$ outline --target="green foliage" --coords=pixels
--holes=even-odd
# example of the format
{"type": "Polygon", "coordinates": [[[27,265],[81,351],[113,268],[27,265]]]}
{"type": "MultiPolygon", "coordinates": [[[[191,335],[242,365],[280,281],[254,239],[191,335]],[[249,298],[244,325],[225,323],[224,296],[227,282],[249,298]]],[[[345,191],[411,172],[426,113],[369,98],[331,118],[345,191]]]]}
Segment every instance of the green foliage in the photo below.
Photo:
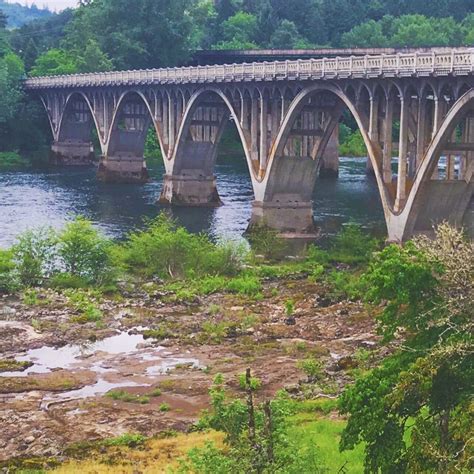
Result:
{"type": "Polygon", "coordinates": [[[307,450],[290,440],[288,419],[292,412],[293,402],[282,392],[273,400],[255,406],[253,394],[260,384],[247,373],[240,380],[241,386],[247,393],[246,402],[240,399],[228,400],[225,392],[223,375],[217,375],[210,391],[212,411],[205,413],[198,424],[198,428],[211,428],[225,433],[225,449],[219,449],[211,443],[202,448],[193,449],[181,463],[179,472],[186,473],[192,472],[236,474],[252,473],[277,472],[293,474],[302,473],[316,473],[322,471],[315,449],[307,450]]]}
{"type": "Polygon", "coordinates": [[[159,410],[161,412],[166,412],[170,411],[170,405],[166,403],[162,403],[161,405],[160,403],[159,410]]]}
{"type": "Polygon", "coordinates": [[[214,245],[207,236],[191,234],[182,227],[177,226],[177,224],[163,213],[156,219],[149,224],[147,230],[132,233],[125,244],[116,248],[117,260],[131,272],[137,272],[146,277],[158,276],[162,278],[195,277],[206,275],[233,275],[238,273],[245,258],[242,247],[230,243],[214,245]]]}
{"type": "Polygon", "coordinates": [[[335,238],[331,246],[329,253],[331,260],[338,263],[344,263],[352,265],[367,263],[372,255],[380,246],[380,242],[362,231],[361,227],[353,223],[344,226],[341,231],[335,238]]]}
{"type": "Polygon", "coordinates": [[[144,445],[146,438],[145,436],[138,434],[124,434],[124,435],[114,438],[107,439],[102,442],[106,446],[123,446],[131,448],[136,448],[144,445]]]}
{"type": "Polygon", "coordinates": [[[29,166],[29,161],[22,157],[16,152],[0,152],[0,170],[4,171],[5,170],[13,170],[29,166]]]}
{"type": "Polygon", "coordinates": [[[346,47],[417,47],[440,46],[455,46],[468,45],[473,29],[469,15],[461,24],[452,18],[437,18],[414,14],[396,17],[387,15],[378,21],[371,20],[356,26],[350,31],[342,35],[342,45],[346,47]]]}
{"type": "MultiPolygon", "coordinates": [[[[4,125],[15,116],[16,112],[19,107],[22,96],[20,81],[24,73],[24,68],[22,60],[16,55],[7,51],[5,55],[2,55],[0,50],[0,127],[4,125]]],[[[0,151],[4,151],[4,143],[0,147],[0,151]]]]}
{"type": "Polygon", "coordinates": [[[134,394],[121,390],[112,390],[106,394],[106,397],[110,398],[117,401],[121,401],[131,403],[148,404],[150,400],[149,397],[134,394]]]}
{"type": "Polygon", "coordinates": [[[283,239],[279,237],[276,231],[264,225],[253,225],[249,230],[247,237],[252,249],[256,255],[260,255],[269,261],[277,261],[283,259],[287,251],[287,244],[283,239]]]}
{"type": "Polygon", "coordinates": [[[17,289],[18,283],[14,273],[15,266],[13,252],[10,250],[6,250],[0,249],[0,293],[8,293],[13,291],[17,289]]]}
{"type": "Polygon", "coordinates": [[[297,365],[299,369],[303,370],[303,372],[307,375],[309,383],[313,383],[318,381],[324,378],[323,366],[321,362],[313,358],[309,359],[305,359],[300,361],[299,360],[297,365]]]}
{"type": "Polygon", "coordinates": [[[250,389],[251,391],[255,392],[261,389],[262,383],[260,379],[256,377],[252,377],[248,378],[246,373],[241,373],[243,374],[239,374],[238,378],[239,382],[239,386],[241,390],[246,390],[250,389]]]}
{"type": "Polygon", "coordinates": [[[39,76],[60,75],[73,74],[78,72],[78,67],[74,55],[67,51],[60,49],[51,49],[38,57],[33,68],[31,69],[30,74],[32,76],[39,76]]]}
{"type": "Polygon", "coordinates": [[[155,129],[152,127],[150,127],[147,133],[145,144],[144,154],[144,158],[148,161],[162,161],[162,154],[160,145],[157,136],[155,129]]]}
{"type": "Polygon", "coordinates": [[[223,22],[221,28],[221,32],[223,40],[217,44],[217,49],[252,49],[256,48],[256,44],[252,42],[252,38],[255,36],[257,27],[257,20],[255,16],[249,13],[240,11],[223,22]]]}
{"type": "Polygon", "coordinates": [[[353,132],[341,123],[341,127],[346,127],[343,134],[341,134],[340,144],[339,151],[340,155],[346,157],[364,157],[368,156],[367,149],[361,133],[358,129],[353,132]]]}
{"type": "Polygon", "coordinates": [[[262,288],[261,282],[259,278],[250,274],[246,274],[239,277],[236,277],[230,280],[227,285],[227,290],[231,292],[246,296],[255,297],[259,296],[262,288]]]}
{"type": "MultiPolygon", "coordinates": [[[[79,215],[72,221],[68,223],[60,233],[58,237],[58,252],[70,281],[75,286],[79,284],[81,280],[91,284],[96,284],[101,285],[111,278],[112,271],[110,253],[111,243],[92,226],[91,222],[79,215]]],[[[67,281],[68,277],[63,277],[63,283],[67,281]]]]}
{"type": "Polygon", "coordinates": [[[74,321],[83,324],[91,322],[99,323],[102,321],[103,315],[98,305],[99,294],[91,290],[69,289],[63,293],[67,296],[69,304],[78,312],[78,316],[74,318],[74,321]]]}
{"type": "Polygon", "coordinates": [[[295,308],[295,304],[293,300],[289,299],[290,300],[286,300],[284,304],[285,306],[285,311],[287,316],[291,316],[294,314],[295,308]]]}
{"type": "Polygon", "coordinates": [[[351,449],[360,442],[366,443],[365,472],[462,472],[469,469],[473,423],[472,394],[474,376],[472,316],[474,312],[474,257],[474,245],[464,240],[461,233],[445,225],[438,227],[436,240],[418,239],[402,248],[392,245],[383,250],[371,263],[363,278],[367,285],[367,300],[384,307],[379,320],[379,328],[387,340],[398,338],[398,343],[380,367],[364,374],[341,396],[340,407],[342,413],[349,414],[349,420],[341,440],[341,448],[351,449]]]}
{"type": "Polygon", "coordinates": [[[39,286],[45,283],[53,273],[57,254],[56,251],[56,244],[57,240],[54,231],[48,228],[39,228],[41,229],[27,231],[19,237],[17,242],[12,248],[16,274],[20,283],[25,286],[39,286]]]}

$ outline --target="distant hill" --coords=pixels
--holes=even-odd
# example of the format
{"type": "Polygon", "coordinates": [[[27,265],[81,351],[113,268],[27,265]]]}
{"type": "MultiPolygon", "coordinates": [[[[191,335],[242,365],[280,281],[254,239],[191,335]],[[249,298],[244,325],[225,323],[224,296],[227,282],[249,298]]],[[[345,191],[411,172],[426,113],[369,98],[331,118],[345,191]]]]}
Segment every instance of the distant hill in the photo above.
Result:
{"type": "Polygon", "coordinates": [[[17,28],[34,20],[43,19],[50,17],[55,14],[47,9],[40,9],[34,4],[30,6],[24,6],[18,3],[8,3],[3,0],[0,0],[0,9],[8,16],[8,28],[11,29],[17,28]]]}

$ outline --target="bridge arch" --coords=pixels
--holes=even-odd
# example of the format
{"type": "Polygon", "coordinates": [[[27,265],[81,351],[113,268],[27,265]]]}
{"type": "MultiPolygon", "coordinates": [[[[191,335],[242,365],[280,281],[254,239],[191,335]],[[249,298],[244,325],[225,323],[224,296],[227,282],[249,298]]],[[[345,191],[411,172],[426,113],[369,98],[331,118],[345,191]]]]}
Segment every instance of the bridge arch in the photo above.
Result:
{"type": "Polygon", "coordinates": [[[148,173],[144,153],[147,134],[150,126],[152,126],[158,141],[166,167],[166,155],[167,149],[164,143],[159,123],[156,119],[156,113],[155,109],[157,101],[152,104],[150,100],[142,90],[132,89],[121,94],[117,99],[111,119],[111,124],[107,135],[104,155],[99,166],[98,175],[99,179],[106,182],[132,182],[140,183],[148,180],[148,173]]]}
{"type": "Polygon", "coordinates": [[[269,157],[265,175],[256,185],[254,208],[251,225],[263,223],[281,230],[283,234],[288,233],[306,235],[314,233],[312,196],[321,159],[333,130],[337,127],[344,108],[347,108],[354,118],[361,133],[368,152],[368,156],[373,167],[384,211],[387,217],[391,210],[391,205],[382,177],[380,168],[381,158],[380,145],[369,138],[368,117],[363,107],[358,107],[339,86],[324,84],[315,84],[301,90],[292,101],[281,124],[269,157]]]}
{"type": "MultiPolygon", "coordinates": [[[[237,111],[238,105],[234,94],[230,94],[231,90],[224,91],[215,87],[203,87],[193,93],[187,102],[176,137],[176,144],[171,156],[170,169],[167,173],[160,201],[164,203],[191,205],[204,205],[215,206],[221,204],[216,185],[214,170],[218,146],[225,128],[229,120],[235,124],[242,145],[252,181],[255,181],[255,171],[248,145],[248,136],[244,130],[241,118],[237,111]]],[[[245,94],[241,101],[245,100],[245,94]]]]}
{"type": "MultiPolygon", "coordinates": [[[[64,104],[58,120],[56,130],[54,130],[54,125],[51,116],[50,121],[53,132],[54,142],[52,146],[50,163],[57,165],[77,166],[90,165],[95,159],[93,140],[93,133],[96,132],[99,144],[103,153],[104,149],[104,141],[94,109],[88,96],[80,91],[76,91],[69,94],[65,97],[64,104]]],[[[46,108],[46,102],[42,101],[46,108]]]]}
{"type": "Polygon", "coordinates": [[[401,241],[405,240],[414,233],[421,232],[429,232],[434,223],[446,220],[458,226],[463,223],[464,216],[472,198],[474,186],[473,176],[474,170],[474,150],[469,151],[465,171],[459,173],[458,179],[450,179],[442,180],[432,179],[443,151],[457,126],[467,117],[471,132],[466,137],[467,142],[471,145],[474,138],[474,89],[472,88],[460,97],[447,113],[441,125],[427,149],[423,160],[416,175],[403,212],[389,223],[390,228],[389,232],[396,240],[401,241]],[[436,200],[431,199],[434,193],[438,196],[436,200]],[[425,216],[430,216],[428,220],[425,216]],[[424,210],[423,214],[419,211],[424,210]]]}
{"type": "MultiPolygon", "coordinates": [[[[368,119],[339,87],[328,85],[321,85],[317,84],[304,89],[294,98],[282,123],[276,139],[276,143],[270,155],[267,172],[264,180],[266,185],[270,181],[275,179],[276,165],[278,159],[282,156],[284,147],[290,131],[308,98],[315,95],[330,94],[340,100],[341,109],[337,111],[338,119],[344,105],[350,112],[354,118],[361,133],[368,151],[368,154],[374,168],[382,200],[384,204],[388,203],[384,186],[381,177],[379,169],[380,155],[380,151],[376,144],[371,141],[368,134],[368,130],[366,126],[368,119]]],[[[320,152],[318,156],[312,158],[320,158],[320,152]]]]}

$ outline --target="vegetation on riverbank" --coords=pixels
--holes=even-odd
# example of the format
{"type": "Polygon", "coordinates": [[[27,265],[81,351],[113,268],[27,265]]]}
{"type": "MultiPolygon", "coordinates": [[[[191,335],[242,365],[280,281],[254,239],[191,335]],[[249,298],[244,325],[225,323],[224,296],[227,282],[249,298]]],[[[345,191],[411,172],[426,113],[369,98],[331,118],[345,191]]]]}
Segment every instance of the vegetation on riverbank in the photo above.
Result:
{"type": "MultiPolygon", "coordinates": [[[[44,229],[24,234],[10,251],[2,251],[0,258],[0,279],[3,291],[23,291],[31,305],[43,304],[28,286],[59,288],[86,321],[100,323],[102,317],[96,305],[102,294],[119,294],[129,285],[137,283],[150,294],[161,294],[160,298],[193,302],[199,295],[240,293],[244,305],[273,295],[261,292],[263,281],[285,277],[320,281],[328,289],[324,297],[332,302],[347,299],[365,301],[372,310],[387,348],[383,359],[371,362],[370,352],[360,350],[355,356],[337,362],[349,372],[356,383],[348,385],[339,399],[338,408],[347,418],[347,426],[341,421],[309,416],[307,409],[314,402],[319,410],[336,410],[335,402],[306,401],[326,395],[334,398],[338,392],[325,378],[327,370],[315,352],[295,346],[294,350],[304,352],[297,366],[308,376],[303,389],[297,390],[299,402],[288,392],[271,398],[259,396],[260,382],[248,375],[239,378],[241,394],[227,397],[223,379],[217,374],[211,392],[212,407],[196,426],[199,431],[222,432],[224,436],[211,437],[215,442],[185,453],[175,453],[183,459],[174,466],[180,472],[327,472],[328,466],[342,468],[346,458],[326,453],[327,443],[317,431],[323,426],[332,434],[334,446],[341,433],[340,448],[349,450],[350,471],[363,460],[367,472],[385,471],[395,466],[398,472],[413,472],[428,467],[428,472],[468,471],[472,448],[469,444],[474,424],[471,400],[474,371],[472,361],[473,339],[473,244],[447,225],[439,226],[435,241],[419,238],[403,247],[391,245],[383,248],[381,242],[370,238],[355,226],[349,225],[324,250],[313,245],[299,259],[285,260],[285,243],[268,229],[258,228],[253,249],[230,243],[213,243],[207,236],[190,234],[162,214],[144,230],[132,233],[125,242],[112,242],[102,236],[83,217],[72,221],[60,232],[44,229]]],[[[249,315],[238,326],[228,319],[213,320],[212,315],[220,310],[209,307],[209,321],[204,322],[195,344],[219,344],[225,339],[247,331],[258,322],[249,315]]],[[[125,403],[147,405],[157,396],[160,411],[170,407],[159,398],[166,386],[164,382],[155,390],[133,395],[125,391],[110,392],[109,397],[125,403]]],[[[146,335],[157,340],[172,337],[177,332],[163,321],[146,335]]],[[[295,324],[295,301],[287,299],[285,303],[286,325],[295,324]]],[[[246,348],[249,356],[265,346],[261,344],[246,348]]],[[[139,446],[150,446],[155,442],[142,440],[139,446]]]]}

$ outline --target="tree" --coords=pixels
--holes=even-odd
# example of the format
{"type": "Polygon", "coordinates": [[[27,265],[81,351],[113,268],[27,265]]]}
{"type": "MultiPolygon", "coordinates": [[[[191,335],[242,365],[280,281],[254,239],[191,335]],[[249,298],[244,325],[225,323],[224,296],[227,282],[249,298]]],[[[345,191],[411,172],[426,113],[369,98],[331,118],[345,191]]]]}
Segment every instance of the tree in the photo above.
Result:
{"type": "Polygon", "coordinates": [[[437,472],[441,473],[468,470],[473,453],[474,417],[472,402],[474,375],[474,329],[472,316],[474,312],[474,243],[464,240],[462,233],[443,223],[436,231],[437,235],[434,241],[422,237],[404,247],[389,246],[374,260],[364,278],[367,289],[367,299],[378,305],[385,301],[385,307],[379,319],[380,329],[387,342],[393,341],[392,354],[385,359],[380,367],[360,378],[342,394],[340,405],[342,413],[350,415],[341,440],[341,449],[350,449],[360,442],[366,442],[366,472],[437,472]]]}
{"type": "Polygon", "coordinates": [[[352,30],[342,35],[341,43],[343,47],[349,48],[356,47],[366,48],[375,46],[379,47],[383,47],[387,45],[388,40],[385,36],[382,30],[382,23],[371,20],[353,28],[352,30]]]}
{"type": "Polygon", "coordinates": [[[253,44],[253,39],[256,33],[257,27],[257,20],[255,16],[251,14],[239,11],[222,24],[222,35],[224,40],[218,44],[218,49],[249,49],[256,48],[255,42],[253,44]]]}
{"type": "Polygon", "coordinates": [[[78,72],[78,67],[75,59],[71,53],[62,49],[52,49],[38,57],[33,68],[29,73],[33,76],[39,76],[58,75],[73,74],[78,72]]]}
{"type": "Polygon", "coordinates": [[[275,31],[271,37],[271,47],[278,49],[293,49],[300,39],[301,39],[295,24],[288,20],[283,20],[275,31]]]}
{"type": "Polygon", "coordinates": [[[24,67],[20,58],[11,52],[0,58],[0,124],[4,124],[14,116],[22,97],[20,81],[24,74],[24,67]]]}
{"type": "Polygon", "coordinates": [[[193,0],[158,1],[154,0],[135,0],[132,7],[128,0],[96,0],[88,4],[80,7],[76,12],[73,20],[68,27],[68,31],[64,45],[68,49],[81,51],[86,48],[87,42],[91,39],[96,41],[101,51],[112,60],[116,69],[132,69],[171,66],[179,64],[186,58],[191,44],[192,20],[190,13],[191,8],[194,4],[193,0]]]}
{"type": "Polygon", "coordinates": [[[87,43],[85,50],[82,54],[76,53],[76,58],[77,70],[82,73],[91,72],[98,72],[109,71],[113,69],[113,63],[101,50],[98,44],[94,39],[90,39],[87,43]]]}

